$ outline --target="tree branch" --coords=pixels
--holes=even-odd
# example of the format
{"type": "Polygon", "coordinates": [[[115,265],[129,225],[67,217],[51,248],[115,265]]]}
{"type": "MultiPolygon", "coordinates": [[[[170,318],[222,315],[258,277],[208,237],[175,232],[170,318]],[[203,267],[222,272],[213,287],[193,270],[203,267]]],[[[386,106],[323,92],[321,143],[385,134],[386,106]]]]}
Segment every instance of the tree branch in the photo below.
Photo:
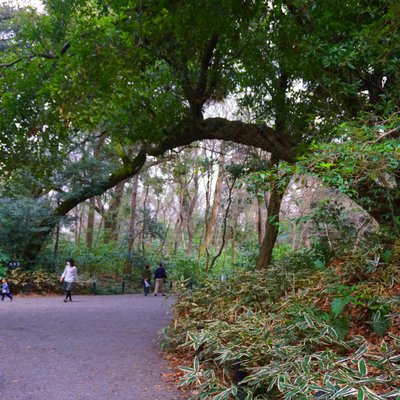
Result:
{"type": "Polygon", "coordinates": [[[54,211],[53,216],[62,216],[66,214],[79,204],[92,197],[100,195],[107,191],[109,189],[117,185],[118,183],[131,177],[138,173],[146,161],[146,152],[142,149],[133,160],[128,164],[130,165],[125,164],[113,173],[106,179],[100,182],[95,182],[90,186],[83,187],[76,193],[60,203],[60,204],[54,211]]]}
{"type": "MultiPolygon", "coordinates": [[[[279,134],[269,127],[259,127],[253,124],[247,124],[240,121],[231,121],[221,118],[210,118],[196,123],[189,119],[186,126],[181,128],[177,133],[166,136],[160,143],[147,143],[131,161],[126,156],[123,165],[103,181],[97,182],[93,182],[90,186],[86,186],[63,201],[54,211],[54,216],[63,216],[79,204],[84,201],[92,197],[102,194],[120,182],[130,178],[137,174],[145,164],[147,155],[158,156],[162,155],[167,151],[179,147],[189,145],[194,142],[206,139],[215,139],[228,141],[260,148],[271,153],[274,158],[293,162],[295,158],[294,153],[295,144],[291,138],[286,135],[279,134]]],[[[176,128],[171,131],[176,132],[176,128]]]]}
{"type": "Polygon", "coordinates": [[[209,118],[200,122],[200,128],[202,136],[201,140],[206,139],[215,139],[231,141],[237,143],[252,146],[264,150],[273,154],[275,158],[293,163],[295,158],[294,150],[296,143],[289,135],[277,132],[272,128],[265,126],[261,127],[254,124],[250,124],[239,121],[232,121],[222,118],[209,118]]]}
{"type": "Polygon", "coordinates": [[[19,62],[24,58],[19,58],[13,61],[8,63],[0,64],[0,68],[6,68],[10,67],[19,62]]]}
{"type": "Polygon", "coordinates": [[[208,71],[210,66],[214,51],[218,42],[218,36],[214,35],[210,38],[201,60],[200,71],[200,75],[199,80],[197,86],[197,94],[198,98],[201,98],[204,102],[204,95],[206,91],[207,85],[208,71]]]}
{"type": "Polygon", "coordinates": [[[387,138],[394,139],[398,138],[400,135],[400,126],[397,127],[382,133],[377,139],[376,142],[380,142],[382,140],[387,138]]]}
{"type": "MultiPolygon", "coordinates": [[[[33,53],[25,58],[21,57],[15,60],[8,63],[0,64],[0,68],[8,68],[12,66],[21,61],[25,60],[29,61],[37,57],[41,57],[47,59],[54,60],[59,58],[59,56],[50,51],[49,53],[33,53]]],[[[62,48],[60,51],[60,55],[62,55],[66,53],[70,47],[71,45],[68,41],[62,48]]]]}

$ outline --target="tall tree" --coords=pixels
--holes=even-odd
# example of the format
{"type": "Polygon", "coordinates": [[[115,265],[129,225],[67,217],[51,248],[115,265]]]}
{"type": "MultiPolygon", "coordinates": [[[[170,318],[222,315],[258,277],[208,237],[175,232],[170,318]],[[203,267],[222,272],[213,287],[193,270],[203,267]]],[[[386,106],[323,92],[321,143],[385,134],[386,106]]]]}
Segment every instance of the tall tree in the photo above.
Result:
{"type": "MultiPolygon", "coordinates": [[[[63,216],[85,200],[102,193],[138,173],[149,156],[159,156],[175,148],[206,139],[219,139],[257,147],[270,152],[279,165],[283,161],[294,162],[295,155],[304,154],[312,140],[332,140],[332,126],[372,108],[397,110],[398,104],[397,56],[399,48],[397,18],[398,4],[390,0],[363,3],[353,0],[346,2],[305,1],[301,2],[285,0],[275,2],[236,0],[189,2],[132,2],[127,5],[116,0],[67,2],[47,0],[47,15],[31,15],[13,43],[2,52],[1,103],[6,112],[0,122],[1,166],[3,173],[11,176],[20,168],[27,166],[50,187],[54,167],[65,167],[63,156],[70,154],[81,134],[105,127],[110,132],[110,146],[119,158],[101,179],[86,177],[85,184],[72,187],[60,196],[60,204],[54,208],[54,217],[63,216]],[[256,116],[252,122],[205,116],[204,109],[211,103],[236,96],[240,105],[250,106],[256,116]],[[280,131],[279,120],[285,121],[285,129],[280,131]],[[284,78],[285,90],[279,87],[284,78]]],[[[43,239],[50,232],[42,230],[43,239]]]]}

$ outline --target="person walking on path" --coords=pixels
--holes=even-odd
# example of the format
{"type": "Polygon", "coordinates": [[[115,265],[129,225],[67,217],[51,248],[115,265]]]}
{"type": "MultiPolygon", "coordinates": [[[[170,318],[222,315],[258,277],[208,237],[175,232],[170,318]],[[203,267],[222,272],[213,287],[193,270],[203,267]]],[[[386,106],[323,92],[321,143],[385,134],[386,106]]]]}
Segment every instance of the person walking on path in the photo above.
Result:
{"type": "Polygon", "coordinates": [[[4,301],[4,297],[7,295],[11,302],[13,300],[12,295],[11,297],[9,286],[5,278],[3,278],[2,281],[2,296],[1,300],[4,301]]]}
{"type": "Polygon", "coordinates": [[[77,280],[77,269],[72,258],[69,258],[66,265],[63,273],[60,278],[60,282],[64,282],[63,286],[66,293],[66,295],[64,300],[65,304],[68,300],[72,303],[72,298],[71,294],[74,284],[77,280]]]}
{"type": "Polygon", "coordinates": [[[146,296],[150,293],[151,281],[151,273],[150,266],[146,264],[143,273],[143,281],[144,295],[146,296]]]}
{"type": "Polygon", "coordinates": [[[167,277],[166,271],[163,263],[161,262],[155,272],[155,282],[156,280],[155,286],[154,297],[155,295],[156,297],[159,292],[164,296],[165,296],[164,285],[165,285],[165,281],[167,277]]]}

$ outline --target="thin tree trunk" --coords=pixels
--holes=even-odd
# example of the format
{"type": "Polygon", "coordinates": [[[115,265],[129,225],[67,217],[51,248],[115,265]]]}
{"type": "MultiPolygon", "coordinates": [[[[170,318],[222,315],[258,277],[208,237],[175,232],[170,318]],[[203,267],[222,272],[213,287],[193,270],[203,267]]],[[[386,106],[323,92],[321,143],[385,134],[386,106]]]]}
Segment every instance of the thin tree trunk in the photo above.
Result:
{"type": "Polygon", "coordinates": [[[100,221],[98,227],[95,241],[94,246],[95,248],[99,242],[99,240],[104,219],[103,214],[100,214],[100,221]]]}
{"type": "Polygon", "coordinates": [[[263,242],[260,248],[259,255],[257,262],[256,268],[261,269],[265,268],[269,266],[271,262],[273,249],[279,232],[279,213],[284,192],[281,188],[276,188],[274,184],[271,191],[269,198],[269,202],[267,210],[267,216],[265,224],[265,234],[263,242]]]}
{"type": "MultiPolygon", "coordinates": [[[[93,244],[94,229],[95,217],[95,205],[96,201],[94,196],[89,199],[89,206],[87,222],[86,238],[86,242],[88,250],[92,250],[93,244]]],[[[93,154],[94,159],[99,159],[101,149],[106,139],[107,136],[104,132],[100,137],[94,149],[93,154]]]]}
{"type": "Polygon", "coordinates": [[[79,206],[78,205],[75,209],[74,222],[75,222],[74,225],[75,225],[74,229],[75,243],[76,247],[78,247],[78,240],[79,222],[79,206]]]}
{"type": "Polygon", "coordinates": [[[235,220],[233,230],[232,228],[232,232],[231,255],[231,261],[233,269],[235,270],[235,250],[236,240],[237,224],[237,220],[235,220]]]}
{"type": "Polygon", "coordinates": [[[130,208],[130,216],[128,232],[129,236],[128,243],[128,248],[129,252],[131,252],[133,248],[136,234],[136,216],[137,202],[138,184],[139,178],[138,180],[138,175],[135,175],[132,181],[132,190],[130,208]]]}
{"type": "MultiPolygon", "coordinates": [[[[220,205],[221,194],[223,185],[224,175],[224,168],[225,158],[223,154],[220,156],[219,163],[218,176],[216,181],[211,212],[211,214],[208,220],[207,226],[207,230],[205,236],[204,247],[208,249],[210,245],[213,238],[214,233],[218,217],[220,205]]],[[[221,146],[221,152],[223,149],[221,146]]]]}
{"type": "Polygon", "coordinates": [[[231,185],[229,186],[228,191],[228,200],[223,221],[222,242],[219,250],[215,256],[213,258],[209,266],[207,264],[206,269],[208,273],[212,268],[214,265],[216,261],[220,256],[225,246],[226,242],[226,241],[227,219],[232,201],[232,193],[236,180],[236,178],[234,178],[231,185]]]}
{"type": "MultiPolygon", "coordinates": [[[[173,229],[170,240],[169,239],[166,251],[166,254],[168,257],[171,251],[171,247],[174,246],[175,246],[175,239],[177,232],[179,224],[179,216],[178,219],[175,225],[175,229],[173,229]]],[[[175,251],[175,248],[174,249],[175,251]]]]}
{"type": "Polygon", "coordinates": [[[149,191],[149,187],[148,184],[145,188],[143,203],[143,222],[142,226],[141,243],[142,252],[145,253],[145,240],[147,225],[146,227],[147,211],[147,202],[149,191]]]}
{"type": "Polygon", "coordinates": [[[165,234],[165,236],[162,241],[161,241],[159,246],[156,252],[157,254],[161,254],[162,251],[167,240],[168,234],[170,229],[171,221],[169,221],[165,234]]]}
{"type": "MultiPolygon", "coordinates": [[[[210,211],[211,182],[212,176],[212,170],[208,167],[206,171],[206,176],[207,178],[205,188],[205,201],[206,199],[205,215],[203,229],[198,249],[198,259],[200,259],[203,251],[206,250],[204,243],[206,233],[208,229],[208,222],[210,211]]],[[[207,151],[208,150],[204,149],[204,155],[205,161],[207,158],[207,151]]],[[[207,251],[207,266],[208,264],[209,254],[207,251]]]]}
{"type": "Polygon", "coordinates": [[[59,246],[60,228],[60,224],[58,221],[56,228],[55,238],[54,253],[56,256],[58,253],[59,246]]]}
{"type": "Polygon", "coordinates": [[[81,239],[82,229],[83,223],[83,219],[84,207],[82,204],[79,216],[79,222],[78,235],[77,240],[78,246],[78,252],[80,251],[81,239]]]}
{"type": "Polygon", "coordinates": [[[182,183],[180,182],[181,189],[180,193],[179,204],[179,212],[176,229],[175,235],[174,252],[173,254],[176,256],[178,251],[179,244],[180,242],[184,245],[183,230],[184,216],[185,198],[182,187],[182,183]]]}
{"type": "Polygon", "coordinates": [[[265,233],[265,224],[263,220],[262,206],[264,203],[262,199],[258,197],[257,198],[257,223],[258,243],[261,248],[265,233]]]}
{"type": "Polygon", "coordinates": [[[196,169],[193,173],[194,187],[193,196],[191,200],[190,201],[187,218],[187,225],[188,239],[187,254],[191,256],[193,249],[194,232],[193,223],[193,216],[194,210],[198,200],[199,186],[199,178],[197,168],[196,169]]]}
{"type": "Polygon", "coordinates": [[[117,184],[115,188],[110,201],[108,210],[104,216],[104,242],[107,243],[114,241],[115,243],[118,239],[118,216],[124,190],[125,180],[117,184]]]}
{"type": "Polygon", "coordinates": [[[89,199],[89,206],[87,224],[86,237],[86,241],[87,247],[89,251],[92,250],[93,244],[94,227],[95,211],[95,198],[93,197],[89,199]]]}

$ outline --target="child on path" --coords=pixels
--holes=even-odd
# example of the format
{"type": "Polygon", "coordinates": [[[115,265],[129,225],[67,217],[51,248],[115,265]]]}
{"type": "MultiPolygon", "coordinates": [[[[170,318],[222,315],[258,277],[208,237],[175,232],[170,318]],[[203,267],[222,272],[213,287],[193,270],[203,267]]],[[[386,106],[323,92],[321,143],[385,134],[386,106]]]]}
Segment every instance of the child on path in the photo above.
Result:
{"type": "Polygon", "coordinates": [[[149,264],[148,266],[147,264],[144,269],[143,276],[143,281],[144,295],[146,296],[150,293],[151,281],[151,275],[152,275],[149,264]]]}
{"type": "Polygon", "coordinates": [[[2,281],[2,299],[0,300],[4,301],[4,297],[7,295],[11,302],[13,300],[12,295],[11,297],[9,286],[5,278],[3,278],[2,281]]]}
{"type": "Polygon", "coordinates": [[[74,284],[77,280],[77,269],[72,258],[69,258],[65,267],[63,274],[61,275],[60,282],[64,281],[64,285],[63,286],[66,293],[66,298],[65,296],[64,302],[68,301],[72,302],[72,298],[71,294],[74,284]]]}

